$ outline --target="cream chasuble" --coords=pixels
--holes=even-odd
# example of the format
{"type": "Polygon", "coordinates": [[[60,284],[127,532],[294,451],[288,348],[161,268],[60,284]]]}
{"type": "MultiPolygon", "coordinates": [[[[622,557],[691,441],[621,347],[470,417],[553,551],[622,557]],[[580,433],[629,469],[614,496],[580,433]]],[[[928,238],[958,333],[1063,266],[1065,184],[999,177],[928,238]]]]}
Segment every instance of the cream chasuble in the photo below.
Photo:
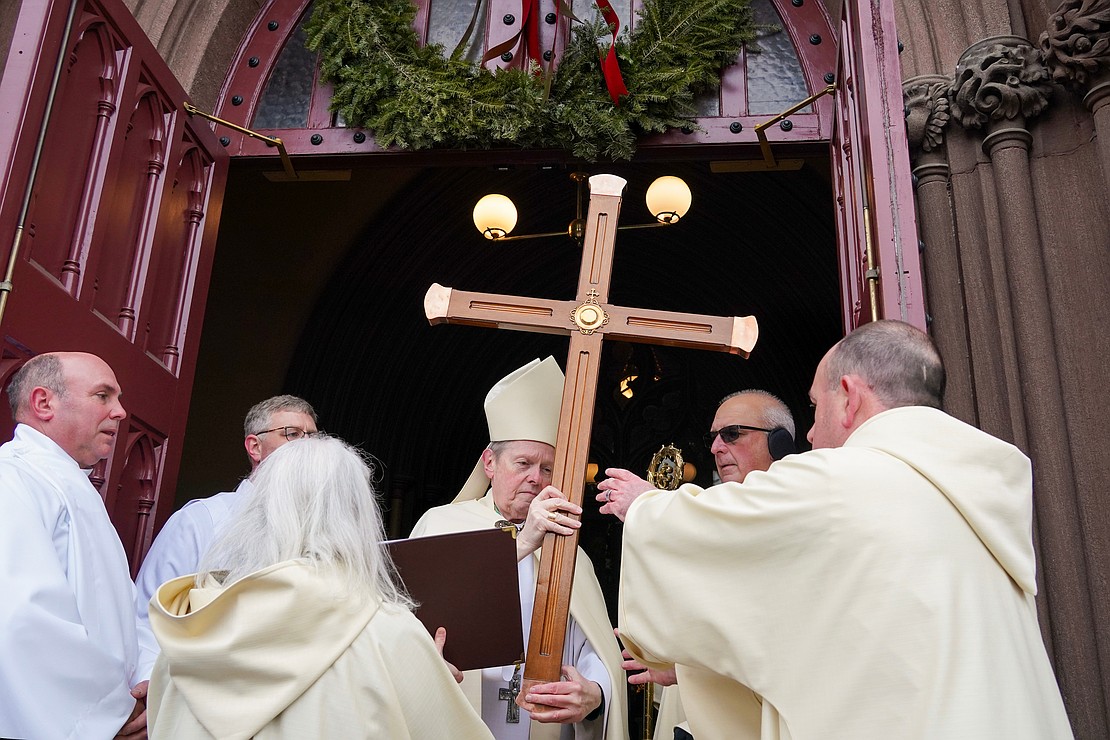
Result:
{"type": "Polygon", "coordinates": [[[1018,449],[934,409],[911,407],[885,411],[862,424],[841,447],[789,456],[740,483],[644,494],[630,507],[625,526],[619,625],[626,644],[648,665],[677,664],[683,704],[696,740],[759,737],[765,740],[1006,738],[1012,740],[1071,738],[1071,732],[1036,620],[1030,462],[1018,449]],[[745,686],[756,692],[763,704],[753,704],[745,686]]]}
{"type": "MultiPolygon", "coordinates": [[[[609,686],[601,682],[605,696],[604,739],[609,740],[624,740],[627,736],[627,720],[625,678],[620,666],[621,660],[619,647],[615,639],[592,563],[586,554],[578,548],[570,610],[572,622],[568,629],[567,650],[573,650],[573,631],[578,630],[585,638],[607,673],[609,686]]],[[[466,500],[430,509],[415,525],[410,538],[490,528],[502,518],[493,508],[492,494],[488,493],[482,499],[466,500]]],[[[521,569],[533,575],[520,583],[524,630],[530,625],[531,603],[535,588],[534,569],[538,556],[538,550],[530,562],[522,561],[521,569]]],[[[464,672],[463,691],[479,712],[486,701],[482,694],[482,671],[464,672]]],[[[563,725],[531,722],[529,740],[559,739],[563,725]]],[[[497,702],[498,713],[505,713],[505,701],[497,702]]],[[[584,666],[575,665],[587,679],[594,680],[583,670],[584,666]]]]}

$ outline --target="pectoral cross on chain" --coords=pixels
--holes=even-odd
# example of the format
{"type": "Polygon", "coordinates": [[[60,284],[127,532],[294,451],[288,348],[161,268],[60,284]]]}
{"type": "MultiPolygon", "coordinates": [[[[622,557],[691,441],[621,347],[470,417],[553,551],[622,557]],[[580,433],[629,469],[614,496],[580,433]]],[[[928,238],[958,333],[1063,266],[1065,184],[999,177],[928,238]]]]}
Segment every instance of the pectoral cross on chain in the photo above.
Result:
{"type": "MultiPolygon", "coordinates": [[[[582,506],[585,478],[603,336],[620,340],[730,352],[747,357],[757,341],[758,329],[755,317],[718,317],[617,306],[608,303],[609,286],[624,179],[608,174],[589,177],[591,194],[584,235],[582,262],[575,301],[563,301],[457,291],[434,283],[425,296],[425,312],[431,324],[447,323],[571,334],[552,481],[572,503],[582,506]]],[[[523,686],[526,693],[536,684],[559,681],[578,538],[578,530],[567,536],[545,535],[539,569],[523,686]]]]}
{"type": "Polygon", "coordinates": [[[498,700],[507,700],[506,718],[505,719],[506,723],[516,724],[520,722],[520,709],[516,702],[516,698],[521,690],[521,663],[515,663],[514,672],[508,688],[500,688],[498,694],[498,700]]]}

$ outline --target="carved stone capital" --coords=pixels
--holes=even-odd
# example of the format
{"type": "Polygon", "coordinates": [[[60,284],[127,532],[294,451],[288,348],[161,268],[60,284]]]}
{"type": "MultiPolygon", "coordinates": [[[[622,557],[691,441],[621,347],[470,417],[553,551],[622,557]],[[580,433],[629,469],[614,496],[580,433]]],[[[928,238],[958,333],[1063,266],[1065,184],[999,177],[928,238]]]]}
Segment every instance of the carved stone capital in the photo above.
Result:
{"type": "Polygon", "coordinates": [[[951,84],[951,79],[938,75],[924,75],[907,79],[902,84],[908,140],[911,149],[926,152],[930,152],[941,147],[944,140],[944,129],[950,119],[950,107],[947,95],[951,84]]]}
{"type": "Polygon", "coordinates": [[[1064,0],[1047,19],[1047,30],[1040,35],[1039,42],[1044,62],[1052,77],[1059,84],[1074,88],[1087,86],[1093,78],[1110,69],[1110,0],[1064,0]]]}
{"type": "Polygon", "coordinates": [[[1046,107],[1053,88],[1049,73],[1040,58],[1039,52],[1025,39],[1013,36],[1000,36],[981,40],[970,46],[961,56],[956,69],[955,78],[949,93],[953,115],[966,128],[981,128],[991,121],[1000,121],[1022,117],[1027,119],[1038,115],[1046,107]]]}

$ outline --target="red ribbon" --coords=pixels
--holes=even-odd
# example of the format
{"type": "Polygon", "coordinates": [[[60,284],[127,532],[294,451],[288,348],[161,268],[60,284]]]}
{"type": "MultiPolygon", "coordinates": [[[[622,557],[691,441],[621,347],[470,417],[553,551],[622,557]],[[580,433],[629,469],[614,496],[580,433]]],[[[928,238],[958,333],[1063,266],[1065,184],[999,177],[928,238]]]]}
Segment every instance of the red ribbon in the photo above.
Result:
{"type": "Polygon", "coordinates": [[[596,0],[598,8],[603,18],[611,28],[613,40],[608,52],[601,60],[601,67],[608,91],[615,106],[619,106],[619,96],[624,95],[629,95],[621,74],[615,48],[616,41],[620,25],[618,15],[608,0],[596,0]]]}

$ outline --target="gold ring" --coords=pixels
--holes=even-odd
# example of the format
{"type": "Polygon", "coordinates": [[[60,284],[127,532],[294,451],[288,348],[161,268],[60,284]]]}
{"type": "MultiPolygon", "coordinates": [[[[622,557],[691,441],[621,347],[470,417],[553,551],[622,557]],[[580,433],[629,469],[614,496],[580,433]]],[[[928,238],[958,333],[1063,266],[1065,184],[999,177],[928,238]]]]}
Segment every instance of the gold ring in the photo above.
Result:
{"type": "Polygon", "coordinates": [[[551,511],[549,512],[548,513],[548,519],[552,521],[556,520],[559,514],[555,511],[551,511]]]}

